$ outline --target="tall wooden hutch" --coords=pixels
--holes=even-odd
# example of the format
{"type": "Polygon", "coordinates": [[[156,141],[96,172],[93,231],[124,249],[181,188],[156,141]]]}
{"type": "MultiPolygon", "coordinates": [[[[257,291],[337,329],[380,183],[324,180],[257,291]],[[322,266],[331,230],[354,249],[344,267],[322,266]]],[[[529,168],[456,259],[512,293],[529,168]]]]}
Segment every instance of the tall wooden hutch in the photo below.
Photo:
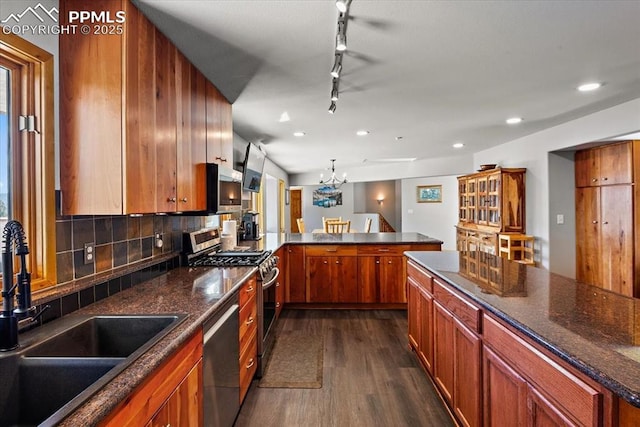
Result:
{"type": "Polygon", "coordinates": [[[457,232],[457,251],[481,251],[498,255],[498,234],[503,233],[525,233],[525,168],[496,168],[458,177],[458,186],[459,200],[457,232]]]}

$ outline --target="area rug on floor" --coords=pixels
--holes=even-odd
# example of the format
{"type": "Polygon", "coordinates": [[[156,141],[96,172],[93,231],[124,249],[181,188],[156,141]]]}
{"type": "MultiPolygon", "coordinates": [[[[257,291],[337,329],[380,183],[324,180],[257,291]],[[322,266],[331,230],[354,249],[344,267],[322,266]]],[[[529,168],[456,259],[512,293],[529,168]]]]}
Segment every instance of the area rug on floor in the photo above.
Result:
{"type": "Polygon", "coordinates": [[[322,336],[299,331],[281,331],[276,338],[275,344],[264,374],[257,387],[266,388],[322,388],[322,382],[324,341],[322,336]]]}

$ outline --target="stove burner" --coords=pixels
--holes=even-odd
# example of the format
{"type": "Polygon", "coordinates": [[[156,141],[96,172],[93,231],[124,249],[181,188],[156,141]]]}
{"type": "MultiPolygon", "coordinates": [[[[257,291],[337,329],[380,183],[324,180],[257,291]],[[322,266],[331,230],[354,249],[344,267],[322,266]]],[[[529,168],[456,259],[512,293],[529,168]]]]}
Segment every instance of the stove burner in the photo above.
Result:
{"type": "Polygon", "coordinates": [[[189,262],[189,266],[233,267],[252,266],[258,266],[264,262],[271,255],[271,251],[255,252],[239,251],[237,252],[228,252],[214,253],[193,258],[189,262]]]}

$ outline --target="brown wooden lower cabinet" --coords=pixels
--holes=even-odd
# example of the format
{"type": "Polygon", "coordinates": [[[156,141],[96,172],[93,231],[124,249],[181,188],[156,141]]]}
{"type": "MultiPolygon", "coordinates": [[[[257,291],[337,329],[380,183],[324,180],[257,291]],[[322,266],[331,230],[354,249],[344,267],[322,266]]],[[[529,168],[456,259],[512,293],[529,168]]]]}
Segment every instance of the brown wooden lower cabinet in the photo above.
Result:
{"type": "Polygon", "coordinates": [[[483,370],[484,382],[483,393],[485,402],[484,411],[484,425],[488,427],[517,426],[523,426],[527,424],[527,383],[518,373],[489,348],[485,346],[483,350],[483,370]]]}
{"type": "Polygon", "coordinates": [[[540,347],[501,320],[483,311],[451,286],[410,260],[407,269],[409,343],[460,425],[469,426],[604,426],[631,425],[640,418],[640,410],[619,399],[609,390],[540,347]],[[432,336],[433,348],[428,344],[432,336]],[[431,350],[433,357],[429,363],[431,350]]]}
{"type": "Polygon", "coordinates": [[[202,426],[203,422],[202,401],[202,350],[203,336],[200,330],[152,374],[100,424],[102,426],[135,426],[156,425],[166,417],[180,420],[170,425],[191,426],[202,426]]]}
{"type": "Polygon", "coordinates": [[[307,301],[306,290],[305,257],[305,245],[287,245],[285,249],[286,259],[286,268],[287,268],[285,285],[286,287],[285,303],[304,303],[307,301]]]}
{"type": "Polygon", "coordinates": [[[203,423],[200,416],[201,410],[201,401],[200,382],[202,375],[202,361],[199,361],[196,365],[155,415],[148,425],[152,427],[180,426],[191,427],[200,427],[203,423]]]}
{"type": "Polygon", "coordinates": [[[240,383],[239,403],[242,404],[257,369],[257,320],[257,290],[258,284],[255,277],[252,277],[243,284],[240,290],[239,334],[239,347],[240,353],[238,363],[239,363],[240,383]]]}

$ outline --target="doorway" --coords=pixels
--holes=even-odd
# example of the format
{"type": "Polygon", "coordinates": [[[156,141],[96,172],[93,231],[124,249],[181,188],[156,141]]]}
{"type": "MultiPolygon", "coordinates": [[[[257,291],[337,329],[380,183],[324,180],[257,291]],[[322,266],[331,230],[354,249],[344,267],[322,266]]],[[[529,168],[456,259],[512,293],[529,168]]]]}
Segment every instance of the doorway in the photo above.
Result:
{"type": "Polygon", "coordinates": [[[296,219],[299,218],[303,218],[302,213],[302,189],[290,189],[290,231],[293,233],[299,233],[299,231],[296,219]]]}

